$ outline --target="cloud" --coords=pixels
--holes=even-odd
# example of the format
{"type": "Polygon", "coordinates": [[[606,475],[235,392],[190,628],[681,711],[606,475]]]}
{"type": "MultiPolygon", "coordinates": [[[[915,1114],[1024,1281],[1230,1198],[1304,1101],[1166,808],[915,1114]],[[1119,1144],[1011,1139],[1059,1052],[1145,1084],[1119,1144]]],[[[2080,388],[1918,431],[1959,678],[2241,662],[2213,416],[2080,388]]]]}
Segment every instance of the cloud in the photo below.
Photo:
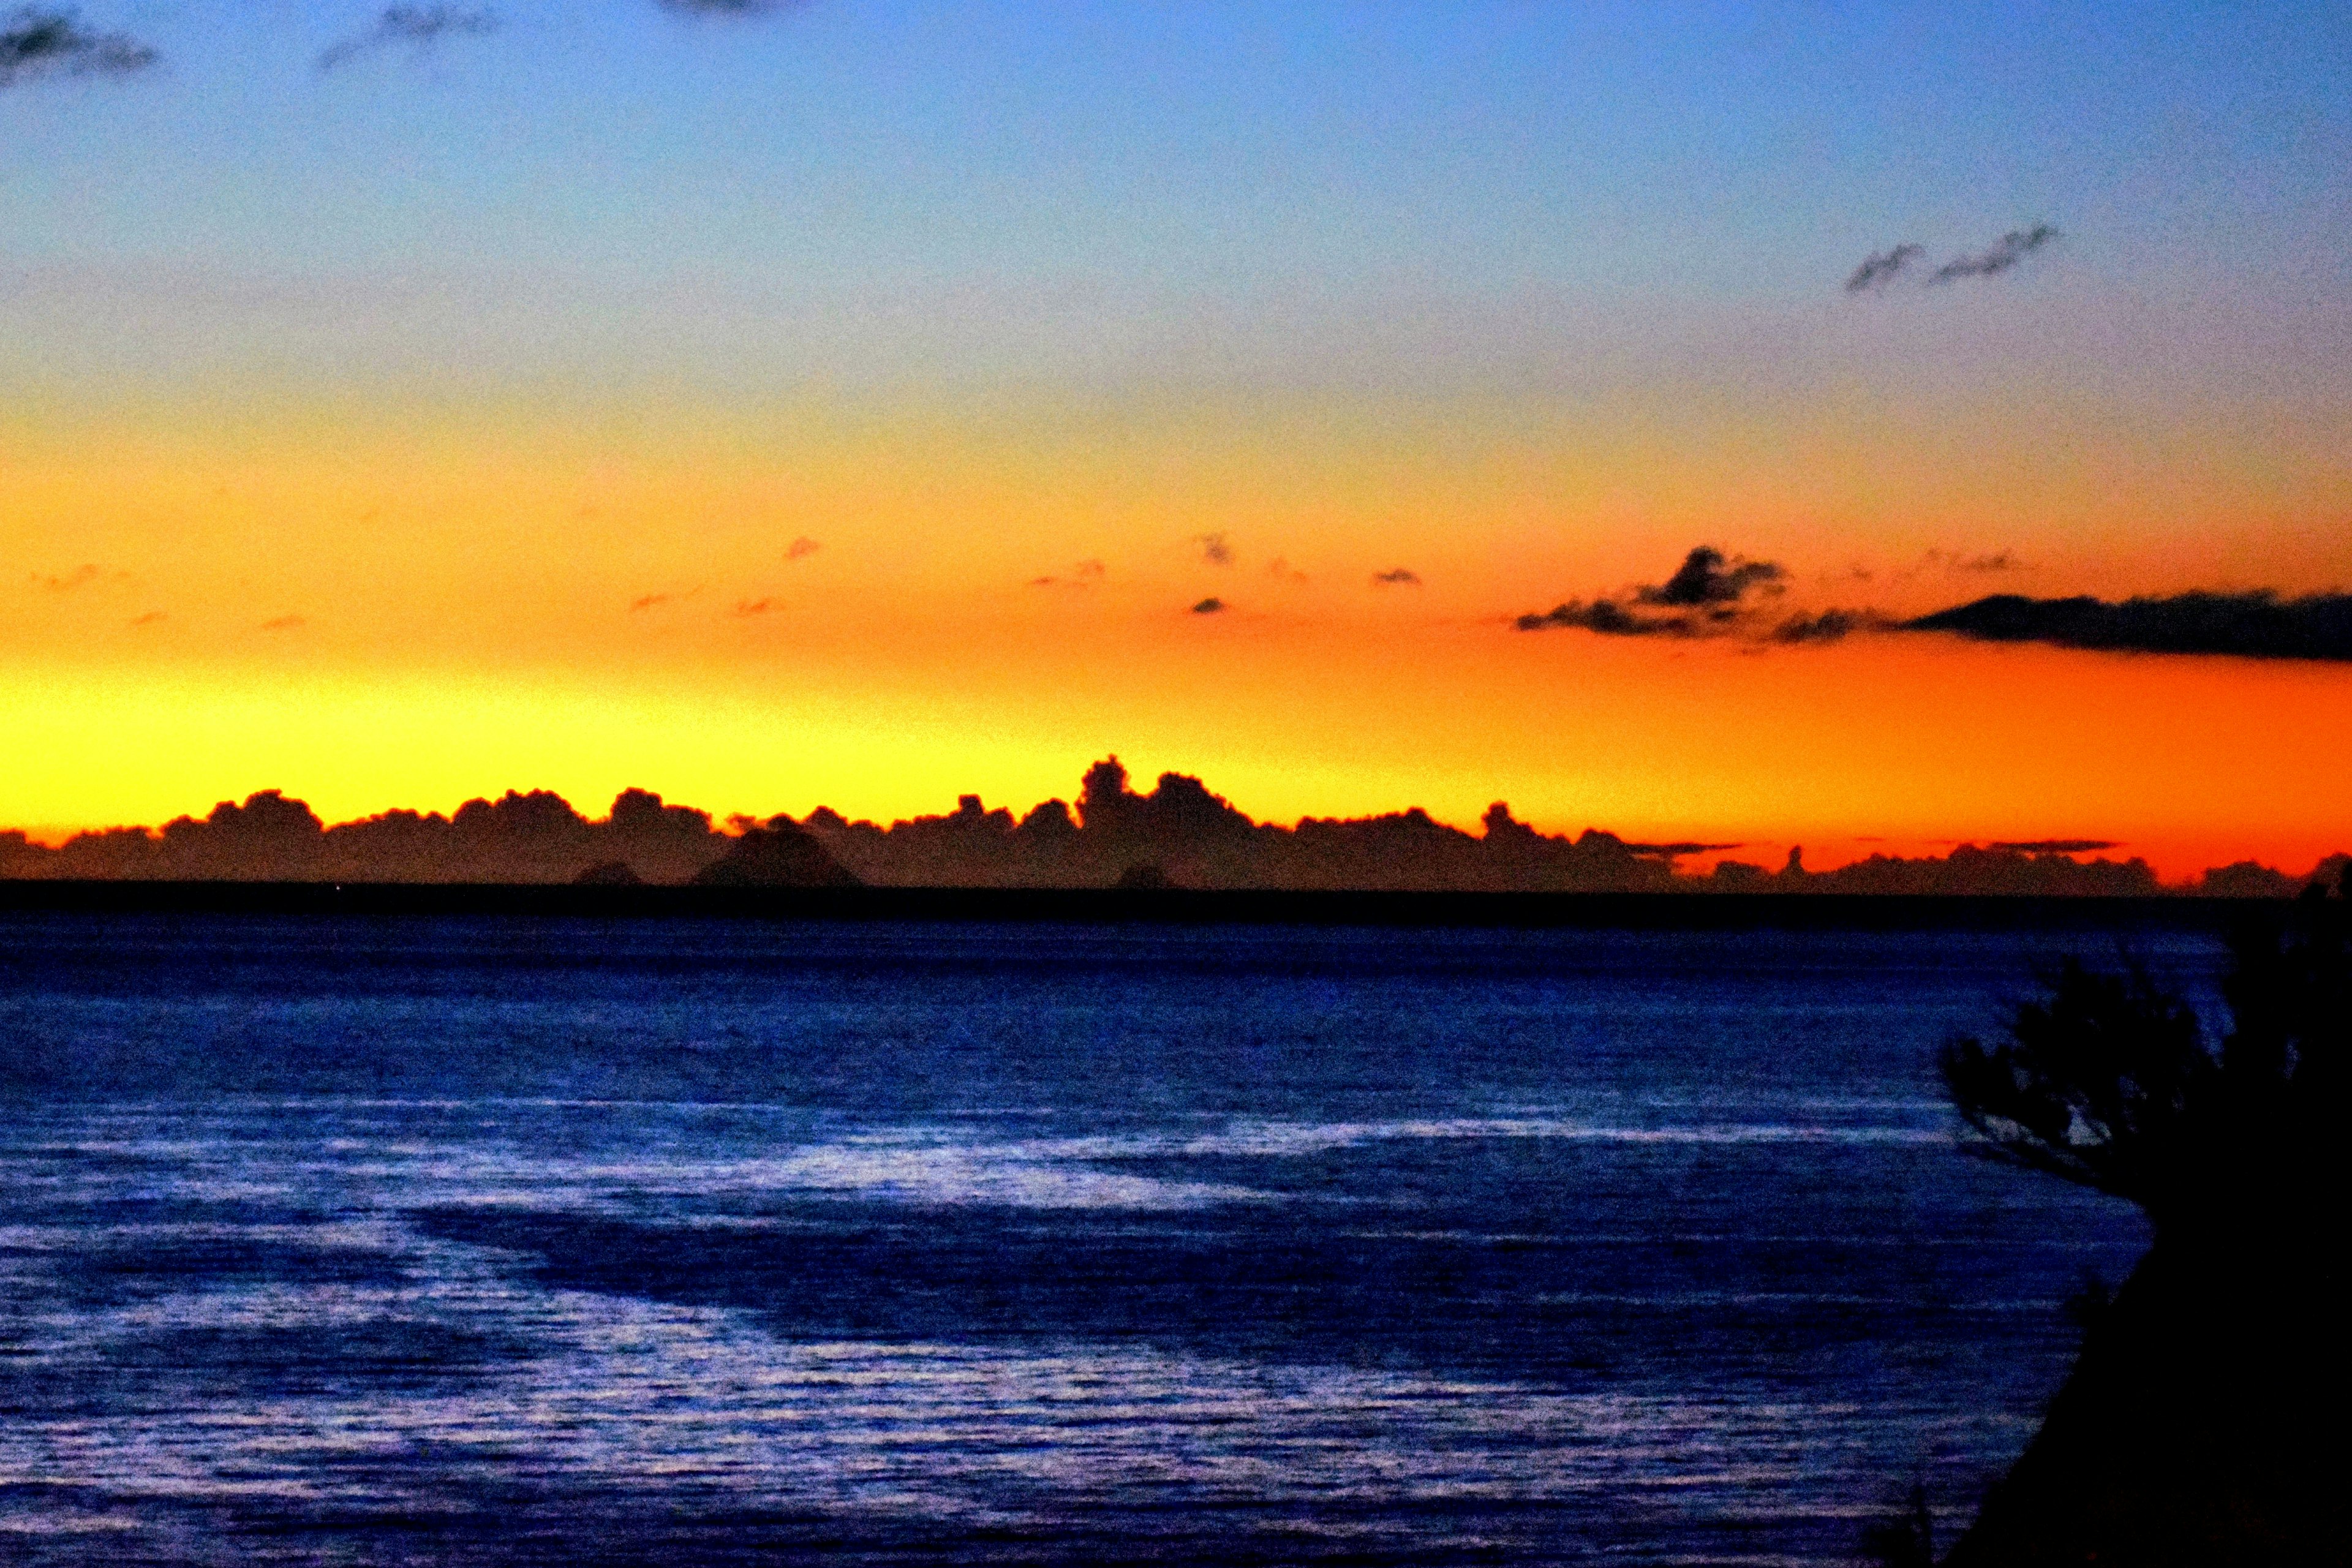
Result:
{"type": "Polygon", "coordinates": [[[2119,847],[2120,841],[2084,839],[2046,839],[2031,841],[1997,841],[1990,846],[1993,850],[2018,853],[2071,855],[2103,851],[2119,847]]]}
{"type": "Polygon", "coordinates": [[[1974,255],[1958,257],[1937,268],[1926,280],[1930,284],[1943,284],[1964,279],[1998,276],[2016,267],[2026,257],[2060,237],[2059,231],[2046,223],[2037,223],[2028,228],[2010,230],[1985,250],[1974,255]]]}
{"type": "Polygon", "coordinates": [[[1888,624],[1886,617],[1869,610],[1850,611],[1833,608],[1812,614],[1798,613],[1780,622],[1769,634],[1769,641],[1792,646],[1837,642],[1858,631],[1880,629],[1888,624]]]}
{"type": "Polygon", "coordinates": [[[1924,247],[1918,244],[1906,242],[1867,257],[1847,279],[1843,289],[1851,295],[1884,288],[1924,254],[1924,247]]]}
{"type": "Polygon", "coordinates": [[[393,5],[383,10],[370,27],[327,48],[317,58],[316,66],[320,72],[329,72],[366,54],[404,44],[420,52],[449,36],[485,36],[498,31],[502,23],[495,14],[487,10],[462,10],[439,5],[428,6],[393,5]]]}
{"type": "Polygon", "coordinates": [[[1199,601],[1191,607],[1191,613],[1197,616],[1215,615],[1224,613],[1228,607],[1222,599],[1213,596],[1199,601]]]}
{"type": "Polygon", "coordinates": [[[1735,605],[1753,587],[1775,591],[1788,574],[1776,563],[1728,560],[1712,546],[1701,545],[1689,552],[1683,563],[1664,585],[1640,587],[1635,595],[1639,603],[1651,605],[1696,607],[1735,605]]]}
{"type": "Polygon", "coordinates": [[[1308,573],[1294,568],[1284,557],[1276,557],[1267,563],[1266,574],[1273,579],[1292,586],[1306,585],[1310,580],[1308,573]]]}
{"type": "Polygon", "coordinates": [[[821,542],[806,536],[800,536],[792,541],[785,552],[787,562],[803,560],[815,553],[823,548],[821,542]]]}
{"type": "Polygon", "coordinates": [[[1924,557],[1929,564],[1941,564],[1949,572],[1990,574],[2029,569],[2026,563],[2009,550],[1969,555],[1930,549],[1924,557]]]}
{"type": "Polygon", "coordinates": [[[762,598],[756,600],[738,601],[733,613],[740,617],[758,616],[768,614],[777,607],[772,598],[762,598]]]}
{"type": "Polygon", "coordinates": [[[1978,641],[2040,643],[2083,649],[2352,662],[2352,594],[2336,593],[2285,599],[2268,590],[2237,594],[2194,592],[2166,597],[2136,597],[2116,604],[2087,596],[2045,599],[2000,594],[1901,623],[1904,630],[1951,633],[1978,641]]]}
{"type": "Polygon", "coordinates": [[[1374,574],[1371,579],[1374,585],[1400,585],[1418,587],[1423,586],[1423,580],[1418,574],[1407,568],[1400,566],[1388,571],[1374,574]]]}
{"type": "Polygon", "coordinates": [[[259,629],[266,631],[283,631],[301,628],[307,625],[306,618],[299,615],[285,615],[260,623],[259,629]]]}
{"type": "Polygon", "coordinates": [[[642,612],[673,601],[674,595],[667,593],[656,593],[644,595],[633,601],[628,607],[632,613],[642,612]]]}
{"type": "Polygon", "coordinates": [[[160,623],[168,618],[164,612],[158,610],[143,613],[132,618],[128,624],[134,627],[149,626],[160,623]]]}
{"type": "Polygon", "coordinates": [[[49,592],[61,593],[70,592],[100,580],[104,574],[101,568],[93,563],[85,563],[64,574],[34,574],[30,581],[49,592]]]}
{"type": "Polygon", "coordinates": [[[1040,575],[1028,580],[1028,585],[1034,587],[1066,586],[1076,590],[1087,590],[1107,576],[1108,567],[1099,559],[1089,559],[1075,563],[1066,578],[1051,574],[1040,575]]]}
{"type": "Polygon", "coordinates": [[[662,8],[683,16],[720,18],[745,18],[778,13],[798,7],[803,0],[657,0],[662,8]]]}
{"type": "Polygon", "coordinates": [[[1572,627],[1616,637],[1658,636],[1682,637],[1724,635],[1738,629],[1750,607],[1743,602],[1752,593],[1780,594],[1788,573],[1778,563],[1728,557],[1710,545],[1692,549],[1665,584],[1639,585],[1630,592],[1631,606],[1618,599],[1569,600],[1549,611],[1518,615],[1511,624],[1521,632],[1572,627]],[[1671,614],[1642,614],[1643,608],[1669,610],[1671,614]]]}
{"type": "Polygon", "coordinates": [[[95,33],[83,28],[72,9],[28,6],[20,6],[0,20],[0,89],[47,77],[91,75],[121,76],[149,68],[160,58],[154,49],[122,33],[95,33]]]}
{"type": "Polygon", "coordinates": [[[1202,559],[1204,563],[1223,567],[1234,564],[1235,558],[1226,532],[1217,531],[1195,536],[1194,542],[1202,547],[1202,559]]]}

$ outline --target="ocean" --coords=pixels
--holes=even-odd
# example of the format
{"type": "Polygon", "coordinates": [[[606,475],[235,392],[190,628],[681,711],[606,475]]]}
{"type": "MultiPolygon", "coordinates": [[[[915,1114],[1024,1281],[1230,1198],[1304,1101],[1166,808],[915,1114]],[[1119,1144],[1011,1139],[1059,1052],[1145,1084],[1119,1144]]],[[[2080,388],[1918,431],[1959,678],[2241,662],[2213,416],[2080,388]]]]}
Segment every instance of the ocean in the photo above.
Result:
{"type": "MultiPolygon", "coordinates": [[[[1839,1563],[1916,1483],[1952,1529],[2028,1440],[2079,1339],[2063,1303],[2093,1274],[2120,1281],[2147,1240],[2129,1206],[1966,1156],[1933,1068],[1948,1032],[1990,1030],[2058,952],[2113,960],[2116,939],[2078,930],[1510,930],[16,913],[0,921],[0,1560],[33,1564],[989,1563],[1839,1563]]],[[[2208,996],[2222,954],[2210,933],[2143,924],[2129,941],[2162,973],[2208,996]]]]}

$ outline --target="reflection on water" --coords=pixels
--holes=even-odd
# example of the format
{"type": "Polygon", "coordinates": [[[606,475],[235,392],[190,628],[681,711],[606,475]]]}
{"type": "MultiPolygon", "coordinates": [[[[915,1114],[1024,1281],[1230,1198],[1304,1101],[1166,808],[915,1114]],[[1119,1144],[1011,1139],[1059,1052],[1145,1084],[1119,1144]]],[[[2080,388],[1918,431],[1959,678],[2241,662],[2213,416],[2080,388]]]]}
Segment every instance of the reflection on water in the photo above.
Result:
{"type": "MultiPolygon", "coordinates": [[[[1926,1064],[1935,1039],[2021,981],[2026,946],[1999,938],[1074,932],[51,920],[10,927],[0,977],[9,1112],[0,1140],[0,1555],[37,1563],[1047,1561],[1845,1561],[1863,1517],[1918,1477],[1954,1508],[2020,1447],[2072,1346],[2057,1303],[2090,1265],[2119,1272],[2140,1244],[2129,1215],[1958,1159],[1926,1064]]],[[[2195,975],[2212,963],[2197,941],[2161,938],[2158,957],[2195,975]]]]}

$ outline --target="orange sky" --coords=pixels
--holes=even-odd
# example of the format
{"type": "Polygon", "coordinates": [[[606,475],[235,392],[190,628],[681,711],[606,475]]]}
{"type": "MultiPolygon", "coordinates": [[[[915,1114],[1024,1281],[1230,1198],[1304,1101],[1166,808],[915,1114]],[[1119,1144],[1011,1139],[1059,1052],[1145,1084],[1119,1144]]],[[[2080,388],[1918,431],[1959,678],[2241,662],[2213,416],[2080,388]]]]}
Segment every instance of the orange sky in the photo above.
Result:
{"type": "Polygon", "coordinates": [[[754,412],[646,407],[572,423],[525,411],[336,407],[105,420],[14,417],[0,546],[26,567],[0,634],[0,722],[19,743],[0,784],[0,819],[47,830],[164,817],[264,787],[285,787],[332,819],[518,787],[553,786],[592,811],[632,784],[720,812],[836,808],[882,817],[945,809],[965,790],[1018,807],[1072,790],[1085,763],[1116,750],[1139,773],[1193,771],[1261,819],[1423,806],[1463,824],[1498,797],[1546,828],[1748,843],[1769,859],[1802,840],[1814,864],[1955,839],[2116,838],[2173,876],[2248,855],[2298,868],[2352,841],[2352,815],[2326,738],[2352,728],[2352,670],[2335,666],[2085,654],[1885,635],[1801,649],[1512,632],[1508,615],[1662,576],[1702,540],[1789,565],[1788,605],[1921,611],[1990,593],[2326,586],[2342,564],[2343,470],[2305,466],[2283,485],[2254,454],[2210,450],[2185,479],[2078,417],[2063,441],[2023,441],[1990,416],[1968,441],[1842,432],[1801,409],[1742,433],[1737,408],[1675,415],[1468,400],[1404,408],[1326,398],[1275,412],[1234,397],[954,410],[912,402],[803,402],[754,412]],[[1971,573],[1948,562],[2006,552],[2020,565],[1971,573]],[[1203,559],[1208,532],[1225,535],[1231,564],[1203,559]],[[1420,586],[1370,581],[1403,565],[1420,586]]]}

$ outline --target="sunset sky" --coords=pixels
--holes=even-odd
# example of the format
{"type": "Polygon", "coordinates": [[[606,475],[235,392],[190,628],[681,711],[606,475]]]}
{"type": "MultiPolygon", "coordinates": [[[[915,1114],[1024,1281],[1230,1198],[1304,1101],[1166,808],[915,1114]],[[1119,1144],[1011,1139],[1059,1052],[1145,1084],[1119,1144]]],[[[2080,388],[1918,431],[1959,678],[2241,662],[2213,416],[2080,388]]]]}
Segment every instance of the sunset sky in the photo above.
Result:
{"type": "Polygon", "coordinates": [[[283,0],[91,0],[66,52],[0,68],[0,822],[46,832],[163,817],[278,786],[334,818],[546,785],[593,811],[631,784],[714,810],[893,816],[1069,795],[1094,757],[1193,773],[1261,819],[1425,807],[1465,825],[1497,797],[1544,828],[1808,847],[1809,862],[1964,839],[2113,838],[2170,875],[2250,855],[2296,869],[2352,843],[2352,663],[2084,652],[1882,629],[1804,647],[1769,640],[1779,617],[1833,608],[1913,616],[1983,596],[2352,589],[2352,19],[2344,5],[1600,7],[1540,3],[763,5],[611,0],[383,9],[283,0]],[[1783,571],[1722,636],[1612,637],[1513,617],[1664,581],[1696,544],[1783,571]],[[1848,290],[1857,266],[1907,243],[1922,249],[1880,284],[1848,290]],[[2043,223],[2056,236],[1995,266],[1997,246],[2043,223]]]}

